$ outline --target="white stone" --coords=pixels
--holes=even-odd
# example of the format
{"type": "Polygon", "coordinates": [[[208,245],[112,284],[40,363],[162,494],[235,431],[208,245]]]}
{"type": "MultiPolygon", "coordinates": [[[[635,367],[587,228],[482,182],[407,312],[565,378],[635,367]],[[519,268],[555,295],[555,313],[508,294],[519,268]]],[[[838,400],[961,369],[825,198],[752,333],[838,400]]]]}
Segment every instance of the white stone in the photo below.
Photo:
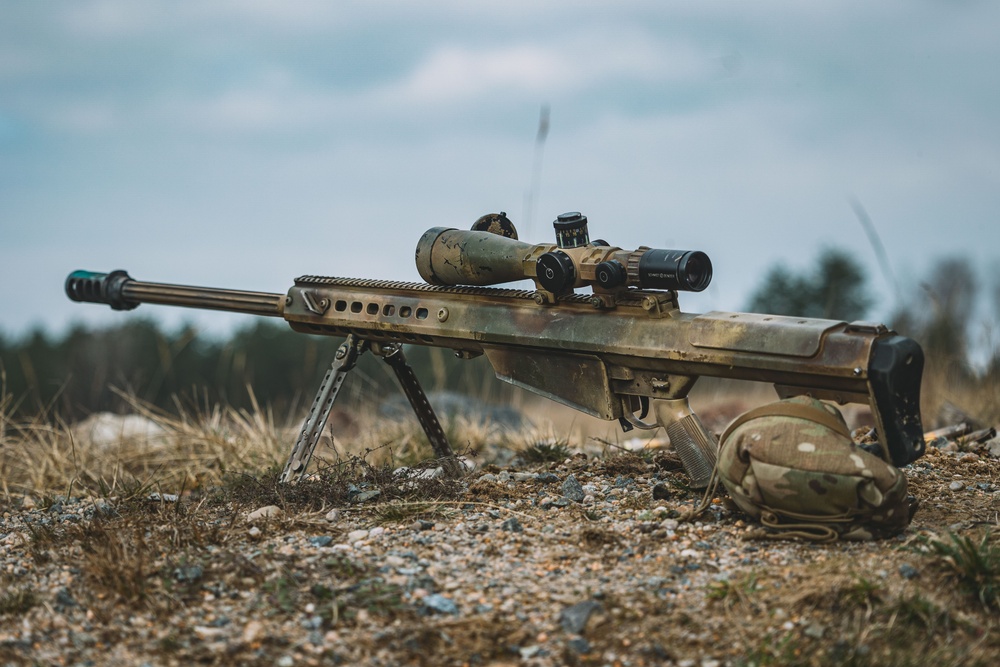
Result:
{"type": "Polygon", "coordinates": [[[242,638],[243,642],[250,644],[254,642],[262,636],[264,629],[263,625],[260,621],[252,620],[246,624],[242,633],[242,638]]]}
{"type": "Polygon", "coordinates": [[[247,521],[251,523],[261,521],[265,521],[270,518],[277,518],[282,514],[282,510],[277,506],[272,505],[262,507],[250,513],[247,517],[247,521]]]}
{"type": "Polygon", "coordinates": [[[200,639],[205,640],[216,639],[221,637],[225,634],[225,630],[222,628],[217,628],[202,626],[194,626],[194,632],[200,639]]]}
{"type": "Polygon", "coordinates": [[[73,434],[80,441],[103,449],[116,446],[126,441],[160,445],[165,444],[168,433],[164,427],[148,418],[137,415],[120,415],[107,412],[100,412],[92,415],[72,427],[73,434]]]}
{"type": "Polygon", "coordinates": [[[349,532],[347,536],[347,541],[352,544],[365,539],[369,536],[369,531],[364,529],[360,529],[349,532]]]}

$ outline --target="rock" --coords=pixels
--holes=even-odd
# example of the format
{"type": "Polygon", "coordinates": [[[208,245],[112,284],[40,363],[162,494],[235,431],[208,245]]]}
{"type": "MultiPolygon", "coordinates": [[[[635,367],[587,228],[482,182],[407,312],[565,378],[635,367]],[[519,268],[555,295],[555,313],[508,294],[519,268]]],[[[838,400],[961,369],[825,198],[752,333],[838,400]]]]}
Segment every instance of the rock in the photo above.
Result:
{"type": "Polygon", "coordinates": [[[202,578],[204,571],[202,566],[196,564],[189,566],[175,568],[173,572],[174,579],[179,582],[186,583],[196,583],[202,578]]]}
{"type": "Polygon", "coordinates": [[[374,538],[382,536],[385,532],[385,528],[381,526],[377,526],[369,530],[368,538],[374,538]]]}
{"type": "Polygon", "coordinates": [[[579,654],[586,654],[590,652],[591,647],[588,641],[582,637],[575,637],[569,640],[566,643],[568,649],[574,653],[579,654]]]}
{"type": "Polygon", "coordinates": [[[110,448],[126,441],[160,445],[166,444],[168,433],[164,427],[145,417],[138,415],[119,415],[106,412],[94,414],[71,428],[72,433],[80,441],[101,448],[110,448]]]}
{"type": "Polygon", "coordinates": [[[815,623],[813,623],[806,627],[803,633],[807,636],[814,639],[822,639],[825,633],[825,626],[815,623]]]}
{"type": "Polygon", "coordinates": [[[954,481],[949,484],[949,489],[952,491],[960,491],[965,488],[963,483],[958,481],[954,481]]]}
{"type": "Polygon", "coordinates": [[[115,507],[108,501],[102,499],[94,502],[93,508],[95,514],[106,518],[113,518],[119,516],[119,515],[115,507]]]}
{"type": "Polygon", "coordinates": [[[457,615],[459,612],[458,608],[454,601],[440,594],[434,594],[426,595],[423,599],[424,608],[433,613],[437,613],[457,615]]]}
{"type": "Polygon", "coordinates": [[[985,443],[985,447],[990,457],[995,458],[1000,458],[1000,436],[985,443]]]}
{"type": "Polygon", "coordinates": [[[352,544],[358,541],[366,539],[369,535],[369,531],[365,529],[358,529],[350,532],[347,536],[347,541],[352,544]]]}
{"type": "Polygon", "coordinates": [[[539,482],[547,484],[559,481],[559,477],[553,473],[549,472],[545,472],[543,473],[539,473],[536,479],[539,482]]]}
{"type": "Polygon", "coordinates": [[[510,518],[501,523],[501,530],[519,533],[523,532],[523,528],[522,526],[516,517],[510,517],[510,518]]]}
{"type": "Polygon", "coordinates": [[[899,566],[899,571],[900,575],[909,580],[918,577],[919,573],[917,569],[910,565],[904,563],[899,566]]]}
{"type": "Polygon", "coordinates": [[[220,628],[209,627],[203,626],[194,626],[193,630],[196,636],[203,640],[210,640],[222,638],[226,633],[225,629],[220,628]]]}
{"type": "Polygon", "coordinates": [[[329,511],[325,516],[326,521],[331,523],[335,523],[339,521],[342,517],[342,512],[338,509],[334,508],[329,511]]]}
{"type": "Polygon", "coordinates": [[[252,526],[248,532],[249,536],[253,539],[258,539],[262,534],[262,532],[258,526],[252,526]]]}
{"type": "Polygon", "coordinates": [[[374,490],[362,491],[353,497],[352,502],[357,503],[363,503],[370,500],[377,498],[380,494],[380,490],[376,489],[374,490]]]}
{"type": "Polygon", "coordinates": [[[599,602],[592,600],[588,600],[564,608],[560,614],[559,621],[560,625],[567,633],[576,634],[582,634],[587,625],[587,623],[593,613],[604,610],[602,606],[599,602]]]}
{"type": "Polygon", "coordinates": [[[328,535],[321,536],[316,536],[308,538],[309,543],[316,547],[322,548],[330,545],[333,541],[333,537],[328,535]]]}
{"type": "Polygon", "coordinates": [[[250,644],[262,637],[264,630],[264,625],[259,621],[255,620],[251,620],[245,626],[242,633],[242,641],[248,644],[250,644]]]}
{"type": "Polygon", "coordinates": [[[294,657],[286,655],[279,659],[276,663],[277,667],[293,667],[294,663],[294,657]]]}
{"type": "Polygon", "coordinates": [[[77,606],[77,603],[68,589],[64,587],[57,592],[55,599],[56,607],[73,607],[77,606]]]}
{"type": "Polygon", "coordinates": [[[585,493],[581,485],[574,475],[570,474],[564,481],[561,487],[562,495],[569,500],[577,502],[582,502],[585,497],[585,493]]]}
{"type": "Polygon", "coordinates": [[[174,494],[163,494],[155,492],[148,495],[148,500],[155,502],[170,503],[176,503],[179,499],[178,495],[174,494]]]}
{"type": "Polygon", "coordinates": [[[278,506],[271,505],[262,507],[250,513],[247,517],[247,522],[252,523],[265,521],[271,518],[277,518],[281,516],[283,512],[278,506]]]}
{"type": "Polygon", "coordinates": [[[652,498],[655,500],[668,500],[672,495],[667,485],[661,482],[659,482],[652,487],[652,498]]]}

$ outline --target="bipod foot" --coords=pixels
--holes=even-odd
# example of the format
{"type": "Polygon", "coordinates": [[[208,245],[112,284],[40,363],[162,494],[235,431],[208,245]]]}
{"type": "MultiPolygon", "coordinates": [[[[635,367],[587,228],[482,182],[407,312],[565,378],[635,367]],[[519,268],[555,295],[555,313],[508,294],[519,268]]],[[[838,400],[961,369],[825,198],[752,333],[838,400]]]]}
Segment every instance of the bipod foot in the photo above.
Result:
{"type": "Polygon", "coordinates": [[[400,385],[433,449],[435,456],[440,460],[445,474],[453,478],[464,474],[465,468],[455,455],[448,441],[447,437],[412,368],[407,362],[401,345],[397,343],[389,344],[373,344],[372,349],[374,353],[379,355],[393,370],[400,385]]]}

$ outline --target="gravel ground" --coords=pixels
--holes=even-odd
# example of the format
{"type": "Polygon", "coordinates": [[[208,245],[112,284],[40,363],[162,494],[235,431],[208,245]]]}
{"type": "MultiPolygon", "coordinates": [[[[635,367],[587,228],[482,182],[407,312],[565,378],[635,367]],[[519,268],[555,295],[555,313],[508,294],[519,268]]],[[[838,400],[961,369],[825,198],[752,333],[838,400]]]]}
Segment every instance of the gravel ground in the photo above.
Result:
{"type": "Polygon", "coordinates": [[[265,664],[270,665],[680,665],[706,667],[735,664],[999,664],[998,612],[967,592],[946,561],[921,553],[933,539],[948,545],[950,533],[979,540],[996,532],[1000,502],[1000,461],[988,454],[934,450],[907,470],[911,490],[923,503],[908,531],[889,541],[824,545],[760,539],[758,528],[728,506],[722,493],[694,524],[677,520],[701,498],[687,487],[671,455],[572,456],[555,462],[480,468],[459,484],[423,479],[419,488],[399,475],[395,487],[358,478],[344,498],[302,485],[300,496],[281,496],[264,482],[236,482],[230,487],[175,497],[138,487],[115,498],[6,498],[0,523],[0,664],[99,665],[265,664]]]}

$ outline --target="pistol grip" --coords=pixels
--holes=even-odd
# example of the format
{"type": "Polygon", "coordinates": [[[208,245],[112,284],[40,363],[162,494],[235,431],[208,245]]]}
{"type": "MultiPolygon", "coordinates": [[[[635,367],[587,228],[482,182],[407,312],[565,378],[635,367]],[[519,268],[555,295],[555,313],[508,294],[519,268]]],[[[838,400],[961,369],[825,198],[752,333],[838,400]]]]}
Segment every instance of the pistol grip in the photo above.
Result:
{"type": "Polygon", "coordinates": [[[691,487],[698,489],[707,487],[714,471],[718,452],[718,441],[705,427],[698,416],[692,411],[686,398],[669,400],[659,399],[652,401],[658,423],[665,428],[672,446],[679,456],[691,480],[691,487]]]}

